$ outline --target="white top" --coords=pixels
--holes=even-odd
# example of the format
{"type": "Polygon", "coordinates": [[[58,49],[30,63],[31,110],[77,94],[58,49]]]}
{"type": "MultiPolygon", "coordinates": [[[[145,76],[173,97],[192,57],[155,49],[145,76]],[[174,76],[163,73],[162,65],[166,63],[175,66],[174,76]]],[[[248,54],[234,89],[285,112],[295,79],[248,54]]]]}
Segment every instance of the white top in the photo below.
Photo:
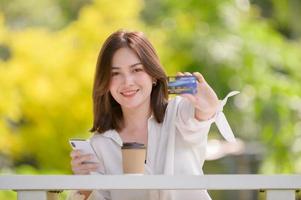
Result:
{"type": "MultiPolygon", "coordinates": [[[[152,115],[148,120],[148,134],[147,155],[144,174],[151,175],[159,174],[168,175],[203,175],[202,167],[205,159],[208,132],[212,123],[215,122],[219,130],[225,139],[230,142],[235,141],[233,133],[222,111],[223,107],[226,103],[228,98],[240,92],[234,91],[228,94],[221,102],[216,114],[212,119],[200,122],[194,118],[195,111],[193,105],[186,99],[178,96],[169,101],[166,111],[163,123],[158,124],[152,115]]],[[[139,200],[181,200],[185,199],[194,200],[211,200],[206,190],[122,190],[100,191],[94,190],[88,199],[91,200],[139,200]]],[[[94,134],[90,141],[96,153],[101,165],[100,173],[108,175],[113,174],[123,174],[121,149],[122,145],[122,140],[119,135],[115,130],[109,130],[102,134],[94,134]]],[[[68,199],[77,200],[83,200],[83,196],[73,191],[68,199]]]]}

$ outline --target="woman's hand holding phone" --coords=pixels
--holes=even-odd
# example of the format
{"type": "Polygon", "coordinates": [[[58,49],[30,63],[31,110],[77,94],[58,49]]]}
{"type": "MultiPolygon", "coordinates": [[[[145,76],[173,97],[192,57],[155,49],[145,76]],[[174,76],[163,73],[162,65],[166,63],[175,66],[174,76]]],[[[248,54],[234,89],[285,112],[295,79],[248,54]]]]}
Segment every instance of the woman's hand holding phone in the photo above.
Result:
{"type": "Polygon", "coordinates": [[[74,174],[83,175],[91,174],[91,172],[95,172],[98,171],[99,167],[99,163],[91,162],[91,160],[95,159],[93,154],[83,154],[81,150],[75,150],[77,149],[73,150],[72,151],[70,155],[71,157],[71,164],[72,170],[74,174]]]}

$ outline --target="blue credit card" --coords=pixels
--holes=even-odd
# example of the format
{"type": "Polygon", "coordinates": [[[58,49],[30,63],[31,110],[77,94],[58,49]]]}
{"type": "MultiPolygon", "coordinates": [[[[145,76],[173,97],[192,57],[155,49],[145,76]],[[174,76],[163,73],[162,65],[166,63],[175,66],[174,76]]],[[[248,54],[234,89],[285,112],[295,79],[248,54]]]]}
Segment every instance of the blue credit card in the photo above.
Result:
{"type": "Polygon", "coordinates": [[[169,76],[168,79],[168,93],[171,94],[196,94],[197,92],[197,80],[195,76],[169,76]]]}

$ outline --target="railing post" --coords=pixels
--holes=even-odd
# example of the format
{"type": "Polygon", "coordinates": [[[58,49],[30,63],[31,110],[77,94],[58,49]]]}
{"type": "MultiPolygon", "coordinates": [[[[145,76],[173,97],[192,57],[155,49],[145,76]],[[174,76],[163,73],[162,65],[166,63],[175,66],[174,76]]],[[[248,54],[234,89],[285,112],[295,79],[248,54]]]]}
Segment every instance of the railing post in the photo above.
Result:
{"type": "Polygon", "coordinates": [[[20,191],[17,191],[17,199],[20,200],[58,200],[59,198],[59,193],[57,192],[44,191],[28,190],[24,190],[20,191]]]}
{"type": "Polygon", "coordinates": [[[59,200],[59,193],[63,191],[48,191],[47,194],[47,200],[59,200]]]}
{"type": "Polygon", "coordinates": [[[266,200],[294,200],[296,199],[295,190],[266,190],[266,200]]]}

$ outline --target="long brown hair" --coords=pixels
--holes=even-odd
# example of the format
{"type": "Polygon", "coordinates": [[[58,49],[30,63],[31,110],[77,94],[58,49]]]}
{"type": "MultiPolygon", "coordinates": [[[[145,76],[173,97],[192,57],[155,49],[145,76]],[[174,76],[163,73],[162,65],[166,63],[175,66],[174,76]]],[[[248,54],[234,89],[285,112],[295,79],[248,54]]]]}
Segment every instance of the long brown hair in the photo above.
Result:
{"type": "Polygon", "coordinates": [[[101,133],[111,129],[121,130],[123,127],[123,117],[121,107],[115,100],[110,93],[109,88],[111,77],[111,65],[113,56],[116,51],[121,48],[129,48],[137,55],[147,73],[156,80],[156,84],[153,86],[151,94],[151,109],[156,120],[159,124],[163,122],[168,99],[166,75],[161,65],[158,57],[154,48],[142,32],[132,32],[120,30],[110,35],[104,43],[98,57],[93,89],[93,112],[94,116],[92,129],[89,131],[101,133]]]}

